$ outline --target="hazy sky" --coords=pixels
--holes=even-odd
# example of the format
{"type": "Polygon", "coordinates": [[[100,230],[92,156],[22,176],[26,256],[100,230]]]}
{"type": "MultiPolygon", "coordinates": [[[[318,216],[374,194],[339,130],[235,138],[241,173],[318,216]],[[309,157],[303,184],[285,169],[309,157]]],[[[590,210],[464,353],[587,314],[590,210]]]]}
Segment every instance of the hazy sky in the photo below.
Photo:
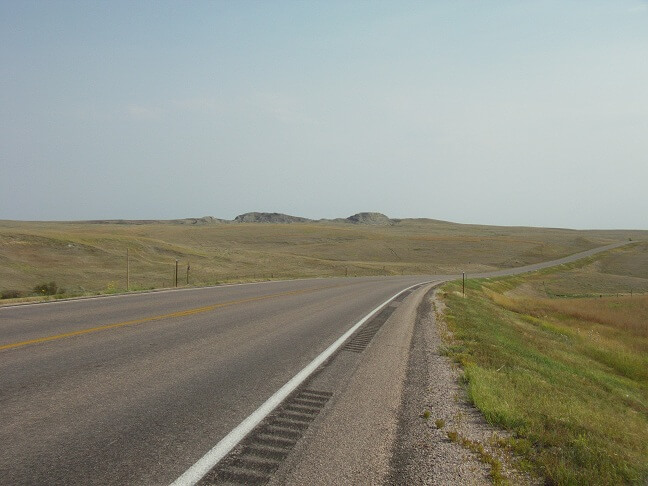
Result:
{"type": "Polygon", "coordinates": [[[0,219],[22,219],[177,218],[210,215],[229,219],[246,211],[274,211],[314,218],[343,217],[361,211],[379,211],[393,217],[424,217],[485,224],[648,229],[648,2],[639,0],[579,1],[431,1],[421,2],[335,1],[95,2],[0,0],[0,219]]]}

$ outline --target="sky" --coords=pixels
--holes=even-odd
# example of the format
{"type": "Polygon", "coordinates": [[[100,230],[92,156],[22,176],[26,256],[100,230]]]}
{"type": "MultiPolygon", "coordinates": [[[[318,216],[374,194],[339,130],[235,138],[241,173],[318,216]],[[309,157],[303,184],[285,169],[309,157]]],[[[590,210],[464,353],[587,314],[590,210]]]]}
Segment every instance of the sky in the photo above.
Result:
{"type": "Polygon", "coordinates": [[[379,211],[396,218],[423,217],[466,223],[560,227],[648,229],[648,0],[572,1],[274,1],[56,1],[0,0],[0,220],[164,219],[211,216],[229,219],[249,211],[280,212],[317,219],[343,217],[362,211],[379,211]]]}

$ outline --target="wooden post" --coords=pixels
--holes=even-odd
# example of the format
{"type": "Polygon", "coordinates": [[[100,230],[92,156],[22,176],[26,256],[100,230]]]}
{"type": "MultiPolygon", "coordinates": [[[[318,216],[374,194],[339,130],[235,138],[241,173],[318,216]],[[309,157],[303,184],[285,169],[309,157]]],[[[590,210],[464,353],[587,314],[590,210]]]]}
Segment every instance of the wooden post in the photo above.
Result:
{"type": "Polygon", "coordinates": [[[190,268],[190,264],[189,260],[187,264],[186,277],[186,284],[189,285],[189,274],[190,268]]]}
{"type": "Polygon", "coordinates": [[[127,247],[126,264],[126,290],[129,291],[129,250],[127,247]]]}
{"type": "Polygon", "coordinates": [[[464,297],[465,295],[465,272],[462,272],[462,290],[464,297]]]}
{"type": "Polygon", "coordinates": [[[178,261],[176,258],[175,263],[175,287],[179,286],[178,285],[178,261]]]}

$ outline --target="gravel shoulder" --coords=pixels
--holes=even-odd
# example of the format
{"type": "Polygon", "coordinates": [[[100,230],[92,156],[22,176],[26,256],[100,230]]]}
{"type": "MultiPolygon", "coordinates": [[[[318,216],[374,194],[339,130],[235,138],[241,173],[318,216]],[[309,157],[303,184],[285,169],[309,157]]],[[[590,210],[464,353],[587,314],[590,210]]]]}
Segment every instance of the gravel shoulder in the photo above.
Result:
{"type": "Polygon", "coordinates": [[[469,404],[465,390],[460,383],[461,371],[451,360],[442,354],[445,337],[449,336],[442,314],[442,305],[434,288],[424,296],[417,310],[417,317],[410,349],[407,376],[403,390],[397,439],[394,444],[390,472],[386,483],[392,485],[444,485],[451,484],[474,485],[485,485],[502,480],[518,485],[544,484],[540,480],[519,472],[510,466],[512,458],[500,448],[491,446],[494,441],[505,436],[506,432],[489,425],[477,409],[469,404]],[[493,472],[493,464],[501,464],[501,470],[493,472]]]}

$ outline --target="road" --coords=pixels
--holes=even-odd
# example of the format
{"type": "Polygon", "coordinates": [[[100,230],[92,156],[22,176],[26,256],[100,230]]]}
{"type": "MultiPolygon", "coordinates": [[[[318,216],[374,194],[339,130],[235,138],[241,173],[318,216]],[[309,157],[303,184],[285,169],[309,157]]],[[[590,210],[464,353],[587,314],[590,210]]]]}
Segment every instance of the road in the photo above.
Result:
{"type": "Polygon", "coordinates": [[[369,311],[406,286],[425,280],[422,276],[386,279],[329,279],[269,283],[216,288],[122,296],[0,309],[0,378],[0,443],[5,445],[0,456],[0,482],[7,484],[169,484],[302,368],[369,311]],[[81,335],[65,336],[78,330],[91,330],[81,335]],[[31,343],[27,342],[50,337],[49,341],[31,343]]]}
{"type": "Polygon", "coordinates": [[[177,478],[277,390],[371,310],[407,286],[437,278],[441,280],[452,277],[410,276],[406,277],[315,279],[135,294],[0,308],[0,444],[0,484],[168,484],[177,478]]]}

